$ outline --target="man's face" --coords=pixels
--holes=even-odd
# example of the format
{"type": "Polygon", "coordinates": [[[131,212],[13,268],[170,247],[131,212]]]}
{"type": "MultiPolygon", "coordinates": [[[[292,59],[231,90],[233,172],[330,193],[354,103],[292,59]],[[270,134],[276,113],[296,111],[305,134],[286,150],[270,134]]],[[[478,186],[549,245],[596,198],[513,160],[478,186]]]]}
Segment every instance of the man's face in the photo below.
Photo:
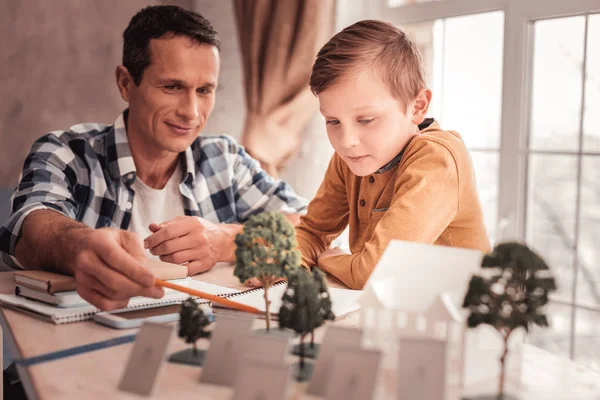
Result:
{"type": "Polygon", "coordinates": [[[123,96],[129,104],[128,131],[129,136],[135,136],[134,141],[143,142],[145,150],[160,153],[180,153],[190,146],[203,129],[214,107],[220,62],[217,48],[207,44],[199,44],[186,37],[176,36],[166,39],[151,39],[150,44],[151,62],[145,71],[138,87],[130,79],[125,88],[121,89],[123,96]]]}
{"type": "MultiPolygon", "coordinates": [[[[320,111],[324,115],[329,139],[336,152],[357,176],[364,176],[372,174],[389,162],[402,150],[417,131],[416,123],[421,123],[412,111],[408,113],[402,103],[391,94],[390,90],[371,69],[360,72],[352,73],[319,94],[320,111]]],[[[412,110],[412,106],[407,109],[412,110]]]]}

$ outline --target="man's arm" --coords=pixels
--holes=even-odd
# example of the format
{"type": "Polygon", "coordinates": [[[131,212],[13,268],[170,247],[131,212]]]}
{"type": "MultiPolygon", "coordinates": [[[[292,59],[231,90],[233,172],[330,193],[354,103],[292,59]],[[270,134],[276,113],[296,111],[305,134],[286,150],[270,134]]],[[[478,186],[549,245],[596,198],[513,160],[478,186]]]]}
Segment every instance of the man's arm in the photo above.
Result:
{"type": "Polygon", "coordinates": [[[20,237],[16,246],[15,255],[20,264],[27,269],[42,269],[74,276],[73,259],[78,247],[82,231],[92,230],[84,224],[53,211],[45,209],[32,211],[24,220],[20,237]]]}
{"type": "MultiPolygon", "coordinates": [[[[143,242],[153,255],[160,256],[161,260],[178,264],[187,263],[188,269],[191,275],[207,271],[218,262],[235,262],[235,236],[242,231],[243,226],[238,224],[216,224],[200,217],[182,216],[169,221],[151,224],[149,228],[153,233],[143,242]]],[[[228,138],[219,143],[220,147],[217,157],[223,157],[217,161],[226,163],[226,167],[232,171],[232,181],[223,183],[223,185],[230,185],[234,193],[235,209],[238,221],[243,222],[250,216],[265,211],[282,212],[294,226],[298,225],[306,207],[306,200],[298,196],[287,183],[273,178],[260,168],[259,163],[248,155],[243,148],[232,139],[228,138]]]]}
{"type": "Polygon", "coordinates": [[[259,162],[248,155],[243,147],[231,139],[227,155],[228,162],[233,170],[233,187],[235,194],[235,205],[238,221],[242,222],[246,220],[252,215],[267,211],[280,212],[287,215],[298,214],[293,217],[287,217],[293,222],[299,220],[300,216],[305,214],[308,201],[297,194],[290,185],[283,181],[272,177],[261,168],[259,162]]]}
{"type": "Polygon", "coordinates": [[[36,141],[26,159],[19,184],[12,199],[12,213],[8,220],[0,229],[0,249],[4,260],[15,268],[44,269],[75,275],[78,293],[86,300],[104,310],[120,308],[126,305],[130,297],[137,295],[160,297],[163,293],[162,289],[154,287],[154,278],[141,264],[143,250],[140,239],[131,233],[110,228],[92,229],[75,220],[78,205],[73,195],[76,182],[86,176],[78,176],[79,171],[76,156],[70,148],[59,136],[48,134],[36,141]]]}
{"type": "Polygon", "coordinates": [[[154,286],[154,278],[151,272],[142,266],[145,259],[140,237],[132,233],[112,228],[93,229],[53,211],[45,210],[36,210],[29,214],[23,223],[21,235],[16,247],[16,257],[19,262],[30,269],[42,269],[74,275],[77,283],[77,291],[83,299],[103,310],[111,310],[125,307],[131,297],[140,296],[160,298],[165,293],[159,288],[154,286]]]}

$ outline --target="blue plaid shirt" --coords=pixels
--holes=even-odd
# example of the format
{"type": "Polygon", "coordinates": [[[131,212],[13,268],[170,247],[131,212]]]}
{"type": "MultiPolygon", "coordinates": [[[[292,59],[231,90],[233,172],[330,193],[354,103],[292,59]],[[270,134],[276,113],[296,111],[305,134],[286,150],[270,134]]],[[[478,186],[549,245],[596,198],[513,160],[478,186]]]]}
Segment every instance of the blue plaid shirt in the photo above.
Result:
{"type": "MultiPolygon", "coordinates": [[[[25,161],[20,180],[11,199],[11,216],[0,229],[0,254],[4,263],[14,268],[21,268],[14,255],[24,219],[34,210],[51,209],[94,228],[115,227],[127,230],[131,219],[131,210],[134,205],[135,194],[131,187],[136,178],[136,169],[130,150],[124,120],[124,114],[120,114],[114,125],[84,124],[75,125],[67,131],[56,131],[45,135],[36,141],[25,161]]],[[[202,217],[212,222],[231,223],[243,223],[250,215],[264,211],[280,211],[284,213],[302,213],[306,207],[306,200],[299,198],[289,185],[266,174],[235,140],[228,136],[200,136],[180,156],[184,171],[179,190],[184,199],[185,215],[202,217]]]]}

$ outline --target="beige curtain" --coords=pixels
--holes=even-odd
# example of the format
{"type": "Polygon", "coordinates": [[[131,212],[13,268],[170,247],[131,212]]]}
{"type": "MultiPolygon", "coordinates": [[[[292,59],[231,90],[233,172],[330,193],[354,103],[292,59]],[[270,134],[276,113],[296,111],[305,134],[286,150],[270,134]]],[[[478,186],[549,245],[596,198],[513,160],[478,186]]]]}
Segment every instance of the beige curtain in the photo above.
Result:
{"type": "Polygon", "coordinates": [[[243,62],[247,115],[241,142],[252,156],[259,160],[268,173],[276,176],[289,158],[298,150],[303,132],[309,120],[317,110],[317,101],[308,88],[310,72],[317,52],[333,33],[335,9],[335,0],[234,0],[237,25],[243,62]]]}

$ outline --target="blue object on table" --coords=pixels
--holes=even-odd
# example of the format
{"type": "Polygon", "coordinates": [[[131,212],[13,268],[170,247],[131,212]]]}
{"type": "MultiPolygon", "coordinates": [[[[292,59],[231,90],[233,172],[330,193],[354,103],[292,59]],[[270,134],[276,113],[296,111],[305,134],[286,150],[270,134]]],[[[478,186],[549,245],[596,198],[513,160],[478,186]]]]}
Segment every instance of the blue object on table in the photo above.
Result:
{"type": "Polygon", "coordinates": [[[57,351],[33,357],[13,360],[15,364],[20,366],[29,367],[33,365],[56,360],[85,353],[124,344],[130,343],[134,341],[137,335],[133,334],[88,344],[57,351]]]}

